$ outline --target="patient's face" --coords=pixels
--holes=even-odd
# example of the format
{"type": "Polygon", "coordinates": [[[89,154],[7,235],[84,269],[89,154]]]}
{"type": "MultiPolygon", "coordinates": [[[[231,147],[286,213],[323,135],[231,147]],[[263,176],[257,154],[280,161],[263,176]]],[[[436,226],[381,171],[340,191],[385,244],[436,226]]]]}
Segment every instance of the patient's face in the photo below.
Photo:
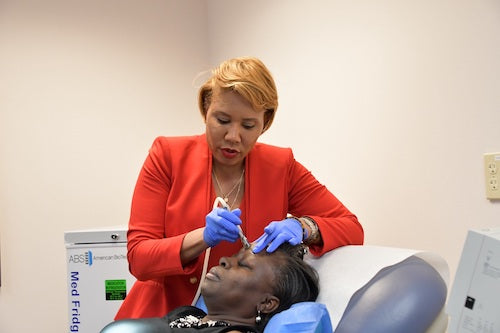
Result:
{"type": "Polygon", "coordinates": [[[208,311],[225,311],[228,313],[238,313],[238,310],[244,316],[246,311],[250,311],[253,316],[256,311],[256,306],[265,294],[273,295],[273,287],[275,283],[275,274],[273,269],[278,263],[278,253],[270,254],[264,251],[254,255],[250,248],[247,250],[243,249],[231,257],[225,257],[221,258],[219,265],[214,267],[207,273],[206,278],[203,282],[201,291],[207,305],[208,311]]]}

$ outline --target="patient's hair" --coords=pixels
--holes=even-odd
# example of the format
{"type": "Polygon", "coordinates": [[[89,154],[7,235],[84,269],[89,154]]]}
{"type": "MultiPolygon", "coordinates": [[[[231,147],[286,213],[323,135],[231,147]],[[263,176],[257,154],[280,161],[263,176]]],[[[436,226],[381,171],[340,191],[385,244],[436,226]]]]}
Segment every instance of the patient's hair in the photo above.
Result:
{"type": "Polygon", "coordinates": [[[310,301],[314,302],[317,298],[319,293],[319,279],[318,274],[315,269],[303,260],[304,255],[307,251],[307,246],[300,244],[295,246],[288,243],[284,243],[274,252],[281,252],[285,255],[277,256],[277,263],[274,267],[276,277],[274,295],[280,299],[280,305],[276,310],[264,318],[262,328],[273,315],[289,308],[296,303],[310,301]]]}

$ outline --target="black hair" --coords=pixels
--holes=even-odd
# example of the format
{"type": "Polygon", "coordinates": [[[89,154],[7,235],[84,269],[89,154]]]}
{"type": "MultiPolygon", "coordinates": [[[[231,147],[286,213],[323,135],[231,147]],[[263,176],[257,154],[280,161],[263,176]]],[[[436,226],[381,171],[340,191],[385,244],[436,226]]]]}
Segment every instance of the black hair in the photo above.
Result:
{"type": "Polygon", "coordinates": [[[285,254],[279,257],[279,264],[274,266],[275,278],[274,295],[279,298],[280,304],[275,311],[264,316],[259,328],[262,329],[273,315],[289,308],[296,303],[310,301],[314,302],[317,298],[319,293],[319,277],[317,271],[302,259],[307,251],[307,247],[303,244],[294,245],[284,242],[275,252],[285,254]]]}

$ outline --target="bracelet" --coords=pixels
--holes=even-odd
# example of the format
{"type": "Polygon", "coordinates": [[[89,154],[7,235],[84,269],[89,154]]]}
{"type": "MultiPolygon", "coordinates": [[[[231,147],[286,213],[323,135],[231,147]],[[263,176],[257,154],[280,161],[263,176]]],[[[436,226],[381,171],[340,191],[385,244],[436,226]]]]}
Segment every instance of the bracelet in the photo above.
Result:
{"type": "Polygon", "coordinates": [[[309,244],[318,240],[320,236],[318,227],[314,220],[306,216],[305,216],[301,218],[303,219],[303,220],[311,230],[311,233],[309,238],[305,238],[304,241],[307,241],[309,244]]]}

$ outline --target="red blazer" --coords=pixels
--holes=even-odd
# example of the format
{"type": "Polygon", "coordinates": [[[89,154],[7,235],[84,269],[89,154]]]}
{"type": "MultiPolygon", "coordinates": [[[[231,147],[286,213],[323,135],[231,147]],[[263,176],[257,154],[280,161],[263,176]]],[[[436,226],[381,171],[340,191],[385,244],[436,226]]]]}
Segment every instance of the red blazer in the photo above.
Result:
{"type": "MultiPolygon", "coordinates": [[[[204,227],[206,215],[211,211],[215,197],[212,181],[212,156],[207,144],[205,135],[189,137],[157,138],[151,148],[138,178],[133,197],[128,235],[128,258],[130,271],[138,279],[127,296],[117,314],[115,319],[162,316],[178,306],[191,304],[201,278],[204,254],[185,267],[180,262],[180,249],[185,234],[194,229],[204,227]]],[[[287,212],[297,216],[311,216],[319,226],[323,241],[323,245],[310,247],[310,252],[317,256],[343,245],[363,243],[363,230],[356,217],[303,166],[294,159],[291,149],[257,143],[245,159],[245,192],[241,206],[242,229],[250,242],[258,238],[270,221],[285,219],[287,212]]],[[[220,257],[235,254],[241,247],[241,242],[223,242],[211,249],[209,267],[217,265],[220,257]]]]}

